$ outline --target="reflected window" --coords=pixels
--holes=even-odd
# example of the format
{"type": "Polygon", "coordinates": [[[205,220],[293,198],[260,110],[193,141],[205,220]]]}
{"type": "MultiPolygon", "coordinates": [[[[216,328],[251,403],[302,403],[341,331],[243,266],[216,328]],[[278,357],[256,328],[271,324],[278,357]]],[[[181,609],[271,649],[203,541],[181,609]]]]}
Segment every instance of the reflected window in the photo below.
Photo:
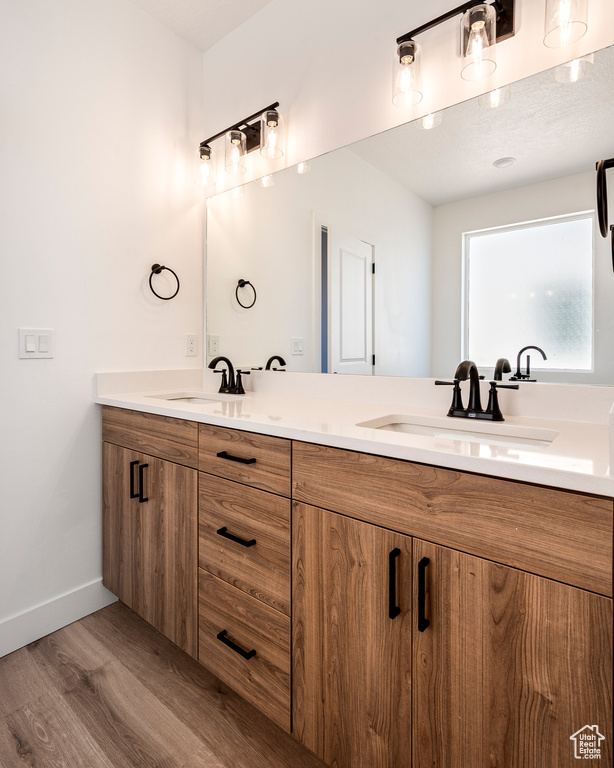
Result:
{"type": "Polygon", "coordinates": [[[531,359],[531,367],[538,369],[591,371],[593,367],[593,247],[594,214],[590,212],[464,234],[464,267],[465,279],[464,312],[464,356],[480,366],[493,368],[498,357],[507,357],[514,365],[516,355],[522,347],[530,344],[540,346],[549,357],[545,362],[537,352],[531,359]]]}

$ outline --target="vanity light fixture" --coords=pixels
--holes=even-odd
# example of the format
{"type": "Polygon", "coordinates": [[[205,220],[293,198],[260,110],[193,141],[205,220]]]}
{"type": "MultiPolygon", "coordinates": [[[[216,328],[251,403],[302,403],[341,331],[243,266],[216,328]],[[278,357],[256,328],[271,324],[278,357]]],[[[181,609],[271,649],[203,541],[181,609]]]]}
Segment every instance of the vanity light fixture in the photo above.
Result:
{"type": "Polygon", "coordinates": [[[511,96],[511,90],[509,86],[495,89],[485,94],[482,94],[478,99],[479,105],[486,108],[497,108],[510,100],[511,96]]]}
{"type": "Polygon", "coordinates": [[[461,47],[462,65],[461,76],[467,80],[477,80],[485,78],[492,74],[496,68],[495,49],[497,43],[509,38],[515,34],[514,14],[515,8],[515,0],[496,0],[492,3],[479,2],[475,0],[469,0],[462,5],[411,31],[397,39],[396,57],[393,84],[393,103],[397,106],[407,107],[417,104],[423,99],[421,75],[421,46],[415,41],[415,37],[457,16],[462,16],[461,25],[461,47]]]}
{"type": "Polygon", "coordinates": [[[246,155],[259,147],[263,156],[273,159],[277,159],[283,155],[283,148],[282,119],[278,109],[279,103],[275,102],[209,138],[200,143],[201,175],[212,172],[203,170],[203,166],[207,161],[211,164],[211,144],[220,138],[225,137],[225,167],[228,172],[234,174],[244,174],[247,170],[246,155]]]}
{"type": "Polygon", "coordinates": [[[587,20],[588,16],[588,0],[546,0],[546,8],[544,38],[544,46],[552,48],[561,48],[570,45],[583,37],[588,28],[587,20]]]}
{"type": "Polygon", "coordinates": [[[572,60],[561,65],[555,68],[554,75],[557,82],[566,83],[575,83],[589,74],[592,70],[594,62],[594,54],[589,55],[572,60]]]}

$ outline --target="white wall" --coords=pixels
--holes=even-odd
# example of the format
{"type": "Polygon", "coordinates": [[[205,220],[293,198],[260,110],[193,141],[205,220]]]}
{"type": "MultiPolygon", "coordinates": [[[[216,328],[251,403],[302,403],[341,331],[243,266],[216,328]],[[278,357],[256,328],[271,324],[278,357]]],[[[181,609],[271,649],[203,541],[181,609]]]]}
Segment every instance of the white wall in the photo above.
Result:
{"type": "MultiPolygon", "coordinates": [[[[220,352],[242,366],[263,365],[271,354],[281,354],[292,371],[320,371],[320,227],[336,227],[373,245],[377,271],[374,280],[374,346],[377,374],[416,376],[428,375],[430,363],[430,294],[431,206],[346,149],[315,159],[308,174],[300,175],[292,168],[275,175],[275,187],[264,188],[254,183],[246,184],[239,196],[230,191],[208,201],[207,238],[208,334],[220,334],[220,352]],[[259,293],[253,309],[241,309],[234,298],[238,278],[250,279],[259,293]],[[291,355],[291,337],[304,338],[304,356],[291,355]]],[[[243,302],[251,301],[250,289],[244,289],[243,302]]]]}
{"type": "MultiPolygon", "coordinates": [[[[433,342],[432,377],[450,377],[462,356],[460,329],[462,308],[462,233],[595,209],[595,173],[588,172],[546,182],[434,207],[432,328],[433,342]]],[[[594,319],[595,368],[592,373],[569,373],[539,372],[539,379],[543,381],[556,381],[562,378],[566,383],[589,384],[611,384],[614,379],[614,359],[611,353],[611,340],[614,336],[614,305],[611,298],[612,282],[612,265],[609,239],[604,241],[596,230],[595,235],[594,290],[594,319]]],[[[534,365],[540,366],[538,360],[533,356],[534,365]]]]}
{"type": "Polygon", "coordinates": [[[110,597],[101,586],[101,540],[100,413],[92,401],[94,371],[202,366],[201,358],[184,358],[183,333],[202,333],[202,202],[195,197],[193,166],[194,148],[202,138],[202,55],[125,0],[0,0],[0,253],[3,291],[0,306],[0,421],[2,429],[0,444],[0,655],[102,605],[110,597]],[[17,360],[17,327],[55,328],[54,360],[17,360]],[[154,298],[147,285],[150,265],[157,261],[175,268],[183,284],[177,299],[165,303],[154,298]]]}
{"type": "MultiPolygon", "coordinates": [[[[592,0],[589,4],[589,29],[586,35],[569,49],[547,49],[543,44],[545,0],[517,0],[517,36],[498,45],[498,67],[492,78],[474,84],[461,80],[458,50],[458,20],[452,20],[420,36],[424,48],[423,71],[425,98],[415,109],[403,110],[392,106],[392,64],[397,37],[453,8],[449,0],[389,0],[383,4],[368,0],[274,0],[270,4],[204,54],[205,94],[205,138],[276,100],[286,117],[287,153],[277,164],[281,168],[345,145],[401,123],[551,67],[570,59],[614,43],[614,3],[610,0],[592,0]]],[[[253,152],[247,178],[256,178],[269,171],[253,152]]],[[[231,174],[220,174],[226,188],[233,185],[231,174]]]]}

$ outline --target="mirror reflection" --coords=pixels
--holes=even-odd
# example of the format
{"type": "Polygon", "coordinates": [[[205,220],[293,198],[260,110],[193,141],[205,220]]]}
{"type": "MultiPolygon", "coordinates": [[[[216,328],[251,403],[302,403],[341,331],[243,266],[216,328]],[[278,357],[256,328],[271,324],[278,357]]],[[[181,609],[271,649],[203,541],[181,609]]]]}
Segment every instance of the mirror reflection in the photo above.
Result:
{"type": "Polygon", "coordinates": [[[451,377],[461,359],[472,358],[487,377],[492,375],[497,359],[507,357],[515,374],[519,349],[532,344],[545,352],[530,351],[531,379],[592,384],[613,384],[614,286],[609,242],[600,237],[595,218],[595,161],[614,156],[614,49],[597,52],[587,74],[576,83],[561,75],[560,67],[513,84],[504,92],[465,102],[428,119],[415,121],[207,200],[207,326],[209,358],[221,353],[241,367],[262,367],[273,354],[283,357],[287,370],[374,375],[451,377]]]}

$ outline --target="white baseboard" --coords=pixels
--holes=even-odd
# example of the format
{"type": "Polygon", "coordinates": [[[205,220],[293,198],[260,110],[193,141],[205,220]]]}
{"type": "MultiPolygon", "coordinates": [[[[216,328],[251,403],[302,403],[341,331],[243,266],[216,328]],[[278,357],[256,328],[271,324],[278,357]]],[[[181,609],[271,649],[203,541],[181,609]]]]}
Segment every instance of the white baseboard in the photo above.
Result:
{"type": "Polygon", "coordinates": [[[89,583],[37,605],[27,610],[0,620],[0,657],[10,653],[114,602],[118,599],[102,585],[102,578],[89,583]]]}

